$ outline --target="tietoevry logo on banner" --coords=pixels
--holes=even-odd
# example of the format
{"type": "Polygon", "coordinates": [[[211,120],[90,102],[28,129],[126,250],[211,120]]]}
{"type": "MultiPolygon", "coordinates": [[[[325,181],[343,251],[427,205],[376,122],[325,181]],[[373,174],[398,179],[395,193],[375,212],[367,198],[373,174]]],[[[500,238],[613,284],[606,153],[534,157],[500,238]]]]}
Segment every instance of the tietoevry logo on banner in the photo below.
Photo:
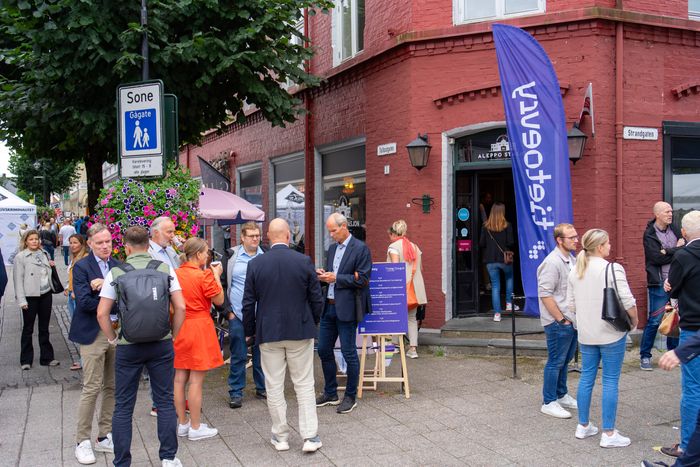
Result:
{"type": "Polygon", "coordinates": [[[566,125],[558,80],[550,61],[539,43],[525,31],[515,27],[495,24],[493,29],[510,146],[515,188],[521,274],[526,301],[524,310],[528,314],[539,315],[536,271],[542,260],[556,245],[553,235],[554,226],[560,223],[571,223],[573,219],[566,125]]]}

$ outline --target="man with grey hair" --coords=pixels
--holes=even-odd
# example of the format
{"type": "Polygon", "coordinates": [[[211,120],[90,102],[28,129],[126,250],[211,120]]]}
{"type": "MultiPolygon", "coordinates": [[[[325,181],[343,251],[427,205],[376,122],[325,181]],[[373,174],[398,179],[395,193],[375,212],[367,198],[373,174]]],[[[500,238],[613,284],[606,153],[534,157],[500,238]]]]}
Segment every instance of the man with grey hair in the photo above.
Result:
{"type": "Polygon", "coordinates": [[[175,236],[175,226],[171,218],[166,216],[155,218],[150,227],[150,238],[148,252],[153,259],[159,260],[169,265],[175,270],[180,266],[180,261],[176,252],[171,245],[175,236]]]}
{"type": "MultiPolygon", "coordinates": [[[[82,389],[78,408],[75,457],[80,464],[91,464],[97,462],[93,451],[113,453],[112,430],[112,419],[115,403],[115,348],[109,344],[106,335],[100,330],[96,312],[100,300],[99,296],[110,269],[120,263],[111,257],[112,247],[112,234],[103,224],[95,223],[87,230],[87,242],[91,252],[73,266],[73,289],[76,299],[76,309],[70,326],[69,339],[79,345],[83,374],[82,389]],[[101,394],[101,406],[98,415],[98,437],[94,444],[91,441],[92,424],[95,413],[97,399],[101,394]]],[[[116,315],[117,311],[113,306],[111,315],[116,315]]]]}
{"type": "Polygon", "coordinates": [[[316,400],[316,406],[337,405],[337,413],[349,413],[357,406],[356,396],[359,379],[359,362],[356,345],[356,329],[361,315],[371,312],[369,289],[369,283],[372,265],[370,250],[363,242],[353,237],[348,230],[347,218],[338,213],[333,213],[327,218],[326,227],[330,236],[335,242],[330,247],[327,254],[326,269],[320,269],[316,271],[320,281],[328,284],[325,306],[321,318],[318,342],[318,353],[321,360],[325,381],[324,392],[316,400]],[[334,344],[339,337],[342,354],[347,364],[347,379],[344,397],[341,403],[337,394],[337,368],[334,355],[334,344]]]}
{"type": "MultiPolygon", "coordinates": [[[[691,211],[682,218],[682,234],[687,241],[686,246],[675,254],[672,261],[667,280],[664,284],[672,299],[678,299],[680,336],[679,340],[680,346],[690,340],[700,329],[700,264],[700,211],[691,211]]],[[[695,429],[698,416],[700,412],[700,359],[695,358],[681,363],[681,400],[680,404],[681,426],[681,441],[679,445],[661,448],[663,453],[676,457],[680,456],[688,447],[688,443],[695,429]]]]}
{"type": "MultiPolygon", "coordinates": [[[[652,371],[651,353],[663,313],[664,308],[669,299],[669,295],[663,288],[663,283],[667,278],[671,262],[675,254],[685,243],[680,231],[672,222],[673,218],[673,210],[670,204],[660,200],[653,207],[654,218],[649,221],[643,235],[643,244],[645,256],[645,267],[647,275],[648,305],[648,319],[644,329],[640,344],[640,369],[647,371],[652,371]]],[[[676,347],[678,342],[677,338],[667,337],[667,348],[671,350],[676,347]]]]}

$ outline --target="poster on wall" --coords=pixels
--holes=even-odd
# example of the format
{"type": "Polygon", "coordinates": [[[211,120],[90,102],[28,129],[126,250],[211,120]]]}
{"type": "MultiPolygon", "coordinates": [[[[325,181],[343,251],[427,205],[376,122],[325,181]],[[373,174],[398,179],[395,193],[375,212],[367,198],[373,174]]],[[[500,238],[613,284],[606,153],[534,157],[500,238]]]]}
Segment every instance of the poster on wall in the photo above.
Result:
{"type": "Polygon", "coordinates": [[[358,325],[358,334],[389,334],[394,335],[407,333],[408,320],[406,290],[406,274],[405,263],[373,263],[369,287],[370,291],[372,308],[372,313],[365,316],[364,320],[358,325]]]}

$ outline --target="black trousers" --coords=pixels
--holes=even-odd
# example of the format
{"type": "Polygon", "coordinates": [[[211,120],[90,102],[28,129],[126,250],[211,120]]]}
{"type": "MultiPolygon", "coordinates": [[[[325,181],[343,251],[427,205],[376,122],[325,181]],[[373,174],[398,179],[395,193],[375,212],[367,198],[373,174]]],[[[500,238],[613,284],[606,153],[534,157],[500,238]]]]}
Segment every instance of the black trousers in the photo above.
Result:
{"type": "Polygon", "coordinates": [[[40,351],[40,365],[48,365],[54,358],[54,350],[49,339],[49,327],[52,311],[52,293],[48,292],[38,297],[26,297],[28,306],[27,310],[22,310],[23,322],[23,326],[21,338],[21,345],[20,364],[27,364],[32,365],[34,358],[34,352],[32,340],[35,320],[38,316],[38,336],[40,351]]]}

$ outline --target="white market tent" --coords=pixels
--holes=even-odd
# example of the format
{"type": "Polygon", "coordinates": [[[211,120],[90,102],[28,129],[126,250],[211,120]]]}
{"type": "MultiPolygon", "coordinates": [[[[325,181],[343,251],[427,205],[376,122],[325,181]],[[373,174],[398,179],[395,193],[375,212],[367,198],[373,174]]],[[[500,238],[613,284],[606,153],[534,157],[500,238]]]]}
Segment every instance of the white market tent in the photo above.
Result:
{"type": "Polygon", "coordinates": [[[5,263],[10,264],[7,259],[13,257],[19,246],[19,235],[20,225],[25,223],[31,228],[36,227],[36,206],[20,198],[4,188],[0,186],[0,245],[5,263]]]}

